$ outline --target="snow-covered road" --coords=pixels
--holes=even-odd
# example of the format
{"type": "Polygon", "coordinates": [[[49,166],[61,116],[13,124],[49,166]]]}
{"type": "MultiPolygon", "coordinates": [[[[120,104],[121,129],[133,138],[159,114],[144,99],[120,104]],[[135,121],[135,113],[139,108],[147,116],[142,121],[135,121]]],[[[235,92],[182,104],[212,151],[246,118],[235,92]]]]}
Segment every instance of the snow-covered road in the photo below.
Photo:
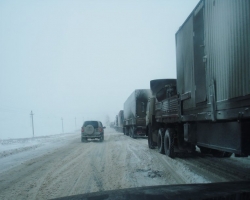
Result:
{"type": "Polygon", "coordinates": [[[134,187],[168,184],[202,183],[226,181],[245,180],[250,180],[250,158],[236,158],[232,157],[223,159],[198,154],[181,158],[171,159],[163,155],[158,153],[157,150],[149,150],[147,144],[147,139],[143,138],[133,139],[120,133],[115,132],[113,129],[106,129],[104,142],[94,141],[90,141],[87,143],[81,143],[79,132],[69,134],[49,136],[29,139],[9,140],[0,141],[0,199],[46,199],[91,192],[134,187]]]}

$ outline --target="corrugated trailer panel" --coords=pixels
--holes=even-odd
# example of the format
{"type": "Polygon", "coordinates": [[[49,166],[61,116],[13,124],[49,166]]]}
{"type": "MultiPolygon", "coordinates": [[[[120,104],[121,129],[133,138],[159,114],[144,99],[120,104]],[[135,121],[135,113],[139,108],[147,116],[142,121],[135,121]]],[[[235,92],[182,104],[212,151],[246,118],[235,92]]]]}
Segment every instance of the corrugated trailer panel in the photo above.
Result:
{"type": "Polygon", "coordinates": [[[207,87],[211,84],[211,80],[214,79],[216,84],[217,101],[221,101],[250,94],[250,27],[250,0],[216,0],[210,1],[205,1],[204,23],[205,25],[205,53],[207,57],[207,76],[207,87]]]}
{"type": "MultiPolygon", "coordinates": [[[[193,51],[193,21],[192,17],[190,17],[182,28],[181,31],[176,34],[176,51],[177,73],[177,91],[182,94],[186,93],[187,92],[192,92],[191,96],[195,97],[195,92],[194,94],[195,89],[193,69],[194,56],[193,51]]],[[[183,103],[183,108],[186,109],[186,108],[195,107],[195,100],[196,99],[192,98],[187,100],[183,103]]]]}
{"type": "Polygon", "coordinates": [[[118,114],[118,125],[119,127],[123,127],[123,121],[124,119],[123,110],[120,110],[118,114]]]}
{"type": "Polygon", "coordinates": [[[129,98],[125,101],[124,106],[124,119],[125,123],[124,125],[136,124],[135,123],[134,121],[133,123],[133,119],[135,119],[136,113],[136,106],[135,97],[136,99],[135,94],[136,96],[135,91],[128,97],[129,98]]]}
{"type": "Polygon", "coordinates": [[[215,94],[217,103],[245,96],[250,94],[250,17],[250,0],[201,0],[189,17],[180,28],[176,34],[176,48],[177,70],[177,89],[178,93],[183,94],[187,92],[191,92],[191,98],[183,101],[183,108],[184,114],[198,108],[209,108],[210,100],[211,85],[215,82],[215,94]]]}

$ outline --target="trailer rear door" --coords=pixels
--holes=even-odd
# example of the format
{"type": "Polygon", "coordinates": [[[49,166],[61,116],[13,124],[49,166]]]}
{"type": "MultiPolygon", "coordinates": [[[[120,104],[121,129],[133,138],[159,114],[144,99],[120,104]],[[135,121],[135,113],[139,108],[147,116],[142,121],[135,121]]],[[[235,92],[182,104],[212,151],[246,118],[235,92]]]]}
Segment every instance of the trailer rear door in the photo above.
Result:
{"type": "Polygon", "coordinates": [[[206,101],[206,80],[205,61],[206,61],[204,51],[204,45],[205,47],[204,40],[204,17],[203,19],[204,13],[204,7],[202,2],[197,8],[194,14],[193,21],[193,26],[194,36],[193,40],[194,44],[194,72],[196,89],[195,94],[195,101],[196,103],[200,103],[206,101]]]}

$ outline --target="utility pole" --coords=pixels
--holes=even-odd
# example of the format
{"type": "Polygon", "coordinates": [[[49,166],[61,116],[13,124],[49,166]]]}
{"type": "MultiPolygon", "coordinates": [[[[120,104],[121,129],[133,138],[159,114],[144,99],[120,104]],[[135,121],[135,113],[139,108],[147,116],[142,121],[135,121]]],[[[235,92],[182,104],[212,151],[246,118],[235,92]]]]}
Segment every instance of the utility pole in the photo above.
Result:
{"type": "Polygon", "coordinates": [[[34,138],[34,129],[33,116],[34,115],[32,111],[31,110],[30,116],[31,114],[32,126],[33,136],[34,138]]]}
{"type": "Polygon", "coordinates": [[[63,124],[63,118],[61,118],[62,122],[62,133],[64,133],[63,124]]]}
{"type": "Polygon", "coordinates": [[[75,130],[76,128],[76,116],[75,118],[75,130]]]}

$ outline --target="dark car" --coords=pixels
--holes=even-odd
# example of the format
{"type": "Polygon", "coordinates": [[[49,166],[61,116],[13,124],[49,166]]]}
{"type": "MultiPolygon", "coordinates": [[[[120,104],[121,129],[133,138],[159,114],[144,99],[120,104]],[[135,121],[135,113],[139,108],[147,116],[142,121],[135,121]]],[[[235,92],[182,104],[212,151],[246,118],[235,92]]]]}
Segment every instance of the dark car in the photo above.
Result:
{"type": "Polygon", "coordinates": [[[81,141],[83,142],[87,142],[88,139],[98,139],[102,142],[104,139],[104,129],[107,127],[104,127],[100,121],[85,121],[82,127],[81,132],[81,141]]]}

